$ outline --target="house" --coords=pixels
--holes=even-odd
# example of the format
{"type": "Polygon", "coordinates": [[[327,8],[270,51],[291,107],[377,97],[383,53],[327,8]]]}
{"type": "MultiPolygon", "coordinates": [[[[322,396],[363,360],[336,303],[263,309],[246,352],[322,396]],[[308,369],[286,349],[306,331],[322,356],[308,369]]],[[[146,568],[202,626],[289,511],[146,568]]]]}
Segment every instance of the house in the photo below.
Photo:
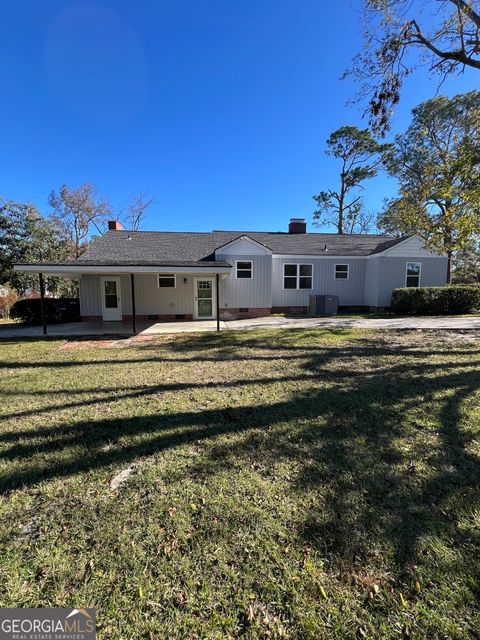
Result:
{"type": "Polygon", "coordinates": [[[389,306],[393,288],[408,286],[438,286],[446,283],[447,257],[428,252],[418,237],[399,238],[383,235],[345,235],[307,232],[305,219],[290,219],[288,232],[215,231],[206,233],[124,231],[118,222],[110,222],[108,232],[94,240],[89,249],[78,259],[71,262],[17,265],[18,270],[42,272],[46,275],[56,275],[79,280],[81,312],[83,319],[93,321],[117,321],[135,318],[146,320],[225,319],[262,316],[278,312],[306,312],[310,294],[329,294],[338,296],[340,307],[376,309],[389,306]]]}

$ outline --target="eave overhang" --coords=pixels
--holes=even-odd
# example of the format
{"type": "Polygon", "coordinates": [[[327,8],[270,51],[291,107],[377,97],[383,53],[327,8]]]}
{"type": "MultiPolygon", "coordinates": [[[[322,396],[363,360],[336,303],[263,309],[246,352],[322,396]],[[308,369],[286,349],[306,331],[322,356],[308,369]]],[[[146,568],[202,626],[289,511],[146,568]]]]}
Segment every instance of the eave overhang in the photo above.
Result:
{"type": "Polygon", "coordinates": [[[133,273],[137,274],[146,273],[187,273],[196,274],[200,273],[217,274],[227,274],[231,272],[232,267],[228,262],[220,261],[196,262],[185,262],[134,263],[129,263],[124,261],[116,263],[105,263],[89,261],[84,262],[44,263],[27,263],[14,265],[14,270],[18,272],[42,273],[46,275],[77,278],[83,274],[110,274],[133,273]]]}

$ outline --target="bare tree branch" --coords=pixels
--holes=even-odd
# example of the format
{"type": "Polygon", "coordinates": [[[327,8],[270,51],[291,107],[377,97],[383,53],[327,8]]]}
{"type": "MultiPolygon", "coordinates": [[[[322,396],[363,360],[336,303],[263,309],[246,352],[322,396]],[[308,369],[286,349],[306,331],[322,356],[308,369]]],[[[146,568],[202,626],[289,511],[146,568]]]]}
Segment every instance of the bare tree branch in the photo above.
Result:
{"type": "Polygon", "coordinates": [[[450,75],[461,73],[468,67],[480,70],[480,0],[419,0],[415,2],[408,0],[364,0],[365,6],[364,18],[366,23],[364,52],[354,58],[352,70],[343,75],[352,75],[362,82],[358,99],[368,99],[369,124],[376,133],[383,136],[389,128],[395,106],[399,101],[404,80],[419,67],[427,67],[431,73],[438,75],[438,87],[450,75]],[[430,23],[422,24],[430,6],[437,9],[430,23]]]}
{"type": "Polygon", "coordinates": [[[126,229],[133,231],[137,231],[140,230],[146,216],[147,210],[156,200],[147,193],[140,193],[132,196],[122,216],[122,220],[126,229]]]}

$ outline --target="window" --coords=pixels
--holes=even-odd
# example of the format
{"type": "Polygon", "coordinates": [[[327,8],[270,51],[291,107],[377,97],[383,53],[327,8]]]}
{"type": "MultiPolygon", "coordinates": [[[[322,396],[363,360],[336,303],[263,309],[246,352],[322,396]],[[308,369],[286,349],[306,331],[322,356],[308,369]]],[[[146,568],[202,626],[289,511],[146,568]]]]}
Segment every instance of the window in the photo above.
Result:
{"type": "Polygon", "coordinates": [[[283,276],[284,284],[284,289],[312,289],[313,271],[313,265],[309,264],[284,264],[284,272],[283,276]]]}
{"type": "Polygon", "coordinates": [[[176,284],[175,278],[175,274],[162,274],[158,276],[158,287],[161,288],[175,288],[176,284]]]}
{"type": "Polygon", "coordinates": [[[347,264],[336,264],[335,267],[335,279],[348,279],[349,277],[349,265],[347,264]]]}
{"type": "Polygon", "coordinates": [[[297,265],[289,264],[284,264],[284,289],[297,289],[297,265]]]}
{"type": "Polygon", "coordinates": [[[408,262],[406,265],[406,280],[405,287],[419,287],[420,285],[421,263],[413,262],[408,262]]]}
{"type": "Polygon", "coordinates": [[[236,278],[245,279],[252,279],[253,273],[253,266],[252,261],[236,261],[236,278]]]}
{"type": "Polygon", "coordinates": [[[299,267],[299,289],[312,289],[312,278],[313,266],[309,264],[305,265],[300,264],[299,267]]]}

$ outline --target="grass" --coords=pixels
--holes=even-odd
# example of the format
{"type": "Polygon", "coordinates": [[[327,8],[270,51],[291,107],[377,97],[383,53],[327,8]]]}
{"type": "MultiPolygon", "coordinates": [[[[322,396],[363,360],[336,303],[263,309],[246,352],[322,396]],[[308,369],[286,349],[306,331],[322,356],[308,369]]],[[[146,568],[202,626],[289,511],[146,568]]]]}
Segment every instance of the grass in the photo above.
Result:
{"type": "Polygon", "coordinates": [[[0,406],[0,605],[17,607],[96,606],[99,639],[219,639],[307,638],[311,639],[480,638],[480,554],[480,344],[471,333],[309,331],[288,329],[253,333],[191,334],[143,341],[87,342],[44,341],[0,342],[2,400],[0,406]],[[108,483],[119,471],[132,467],[132,473],[119,491],[112,492],[108,483]]]}

